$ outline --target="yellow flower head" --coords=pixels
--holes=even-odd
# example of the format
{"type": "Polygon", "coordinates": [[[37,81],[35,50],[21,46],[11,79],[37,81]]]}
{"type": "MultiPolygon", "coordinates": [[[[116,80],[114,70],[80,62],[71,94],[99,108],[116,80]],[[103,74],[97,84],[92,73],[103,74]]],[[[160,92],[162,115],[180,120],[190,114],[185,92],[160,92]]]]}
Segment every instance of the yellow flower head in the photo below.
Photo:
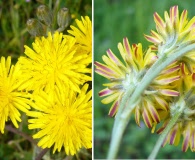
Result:
{"type": "MultiPolygon", "coordinates": [[[[109,116],[114,116],[116,113],[123,95],[126,91],[126,89],[133,90],[133,88],[138,87],[139,83],[141,79],[147,71],[148,68],[157,58],[156,54],[153,51],[152,53],[150,48],[145,52],[142,51],[142,45],[140,44],[130,46],[127,38],[124,37],[123,44],[119,43],[118,47],[121,55],[125,63],[121,62],[112,52],[113,51],[109,50],[107,52],[108,57],[104,55],[102,60],[107,64],[105,65],[99,62],[95,62],[96,69],[95,70],[97,73],[105,77],[110,80],[110,83],[104,85],[108,87],[99,92],[100,97],[108,96],[102,100],[102,103],[107,104],[113,102],[112,106],[109,112],[109,116]]],[[[135,111],[135,119],[138,125],[140,124],[140,116],[141,114],[145,122],[148,127],[152,127],[153,123],[157,123],[161,120],[157,110],[162,110],[167,111],[168,104],[162,95],[171,96],[178,96],[178,92],[171,89],[171,85],[170,87],[169,84],[179,79],[178,75],[174,74],[179,68],[179,66],[172,64],[161,73],[159,75],[152,83],[144,92],[140,99],[141,100],[139,104],[137,104],[135,111]]]]}
{"type": "Polygon", "coordinates": [[[152,30],[151,32],[151,36],[145,35],[146,39],[151,42],[158,46],[158,47],[170,49],[170,48],[177,47],[183,43],[188,41],[193,40],[193,39],[195,35],[195,17],[188,21],[187,16],[187,10],[184,10],[179,18],[179,13],[178,6],[174,6],[170,8],[170,15],[166,10],[164,14],[165,20],[163,20],[155,11],[154,16],[154,20],[156,24],[156,28],[157,32],[156,32],[152,30]]]}
{"type": "Polygon", "coordinates": [[[75,91],[80,92],[79,86],[83,84],[87,81],[91,81],[91,77],[86,75],[86,73],[91,73],[91,69],[86,67],[88,65],[88,61],[92,58],[86,54],[78,55],[76,52],[77,50],[75,38],[68,36],[63,37],[62,33],[55,32],[53,35],[49,32],[47,38],[43,37],[42,38],[36,37],[35,41],[33,44],[33,49],[32,49],[25,45],[25,53],[28,57],[20,57],[19,60],[24,80],[25,79],[29,81],[21,87],[29,90],[43,90],[47,92],[53,91],[55,87],[60,88],[64,88],[71,87],[75,91]]]}
{"type": "Polygon", "coordinates": [[[84,19],[81,15],[81,20],[76,19],[76,23],[78,27],[77,29],[76,27],[72,25],[70,26],[72,30],[68,30],[69,33],[75,37],[76,41],[76,42],[79,46],[79,53],[85,53],[89,54],[90,58],[92,54],[92,26],[90,18],[87,16],[84,17],[84,19]]]}
{"type": "MultiPolygon", "coordinates": [[[[185,103],[185,107],[183,111],[183,112],[179,118],[176,123],[169,132],[164,141],[162,146],[166,146],[166,143],[177,145],[179,144],[181,137],[183,137],[183,140],[182,149],[185,153],[190,146],[191,151],[195,151],[195,86],[194,88],[195,82],[195,75],[194,73],[190,74],[186,69],[185,64],[183,64],[182,62],[180,71],[177,73],[179,73],[181,77],[178,81],[174,82],[175,83],[175,87],[180,91],[180,97],[184,97],[185,103]]],[[[170,107],[170,112],[166,118],[163,124],[157,131],[157,133],[161,134],[174,114],[179,108],[179,106],[178,105],[174,105],[174,101],[172,106],[171,104],[170,107]]],[[[179,100],[176,98],[175,103],[179,100]]]]}
{"type": "Polygon", "coordinates": [[[92,147],[92,104],[91,99],[92,93],[91,91],[87,92],[88,86],[86,83],[82,88],[80,93],[77,93],[69,89],[66,89],[66,94],[64,98],[57,90],[54,100],[55,101],[48,99],[48,95],[44,91],[39,94],[34,95],[34,99],[35,103],[31,106],[37,111],[29,111],[28,115],[34,118],[29,119],[29,129],[39,129],[38,133],[36,133],[32,138],[40,138],[38,145],[43,148],[49,148],[54,145],[53,153],[57,150],[60,152],[61,148],[64,146],[65,151],[67,155],[74,155],[81,147],[90,148],[92,147]]]}
{"type": "Polygon", "coordinates": [[[21,78],[21,74],[20,69],[18,64],[14,65],[11,65],[11,57],[8,57],[6,61],[5,57],[1,57],[0,66],[0,127],[1,133],[4,133],[5,123],[9,118],[17,129],[19,127],[17,121],[21,122],[21,118],[20,117],[21,115],[19,111],[27,112],[30,108],[29,103],[29,99],[28,101],[29,96],[28,94],[20,91],[18,91],[18,87],[22,84],[21,78]]]}

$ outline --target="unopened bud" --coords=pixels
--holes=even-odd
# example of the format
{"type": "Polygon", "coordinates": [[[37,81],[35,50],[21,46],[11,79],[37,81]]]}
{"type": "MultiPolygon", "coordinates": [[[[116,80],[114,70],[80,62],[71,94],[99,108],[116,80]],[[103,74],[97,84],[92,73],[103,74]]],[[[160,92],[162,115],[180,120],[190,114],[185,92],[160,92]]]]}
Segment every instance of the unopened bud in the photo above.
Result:
{"type": "Polygon", "coordinates": [[[27,28],[29,33],[33,36],[44,36],[45,34],[44,28],[42,23],[37,20],[32,18],[33,19],[29,19],[27,22],[27,28]]]}
{"type": "Polygon", "coordinates": [[[48,7],[44,5],[40,5],[37,9],[37,12],[36,13],[39,20],[44,22],[46,25],[50,26],[52,23],[53,15],[52,17],[52,12],[48,7]]]}
{"type": "Polygon", "coordinates": [[[64,28],[65,29],[70,23],[71,18],[70,14],[69,9],[64,7],[65,8],[61,8],[58,12],[57,17],[57,21],[58,25],[60,28],[64,28]]]}

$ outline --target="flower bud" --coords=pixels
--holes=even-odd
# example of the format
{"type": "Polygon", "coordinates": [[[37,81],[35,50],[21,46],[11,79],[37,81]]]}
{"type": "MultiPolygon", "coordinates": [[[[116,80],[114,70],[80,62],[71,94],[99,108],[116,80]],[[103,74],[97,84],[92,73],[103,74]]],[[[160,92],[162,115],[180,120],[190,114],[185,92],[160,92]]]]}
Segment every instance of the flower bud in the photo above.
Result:
{"type": "Polygon", "coordinates": [[[65,8],[61,8],[58,12],[57,17],[57,21],[58,25],[60,28],[64,28],[65,30],[66,26],[67,28],[70,22],[71,18],[70,14],[69,9],[64,7],[65,8]]]}
{"type": "Polygon", "coordinates": [[[37,9],[37,12],[36,13],[39,20],[44,22],[46,25],[50,26],[52,23],[53,15],[52,17],[52,12],[48,7],[44,5],[40,5],[37,9]]]}
{"type": "Polygon", "coordinates": [[[27,28],[29,33],[33,36],[43,36],[45,33],[45,31],[42,23],[37,20],[32,18],[33,19],[29,19],[27,22],[27,28]]]}

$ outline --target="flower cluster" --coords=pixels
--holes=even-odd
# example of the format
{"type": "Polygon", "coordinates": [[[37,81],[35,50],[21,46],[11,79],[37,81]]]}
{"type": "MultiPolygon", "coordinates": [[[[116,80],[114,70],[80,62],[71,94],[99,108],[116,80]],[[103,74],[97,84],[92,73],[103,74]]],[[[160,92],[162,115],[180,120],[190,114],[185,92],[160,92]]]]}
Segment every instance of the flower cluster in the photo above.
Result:
{"type": "MultiPolygon", "coordinates": [[[[98,93],[100,97],[105,97],[102,101],[102,103],[107,104],[113,102],[113,103],[109,112],[110,117],[115,115],[120,107],[120,104],[125,94],[130,91],[130,98],[136,88],[142,85],[141,80],[147,76],[151,66],[154,66],[157,61],[161,59],[173,56],[184,47],[194,43],[195,33],[195,17],[188,21],[187,16],[187,12],[185,9],[180,16],[179,15],[178,6],[174,6],[170,8],[170,14],[165,11],[165,21],[156,13],[154,13],[154,20],[156,24],[156,31],[151,30],[151,35],[145,35],[145,38],[154,44],[148,48],[147,51],[143,52],[141,44],[135,44],[131,46],[126,38],[123,39],[123,44],[119,43],[118,46],[123,62],[116,57],[109,48],[107,52],[107,56],[104,55],[102,58],[105,64],[95,62],[96,67],[95,72],[108,79],[110,82],[103,85],[107,87],[98,93]]],[[[183,151],[186,151],[190,145],[191,151],[195,151],[195,93],[194,85],[195,80],[194,65],[195,60],[194,51],[191,50],[186,52],[184,56],[179,57],[174,61],[173,61],[159,73],[157,77],[151,82],[140,96],[133,111],[135,115],[135,120],[138,125],[140,125],[140,118],[142,117],[147,127],[152,129],[153,133],[160,121],[164,124],[157,130],[157,133],[161,133],[167,125],[177,109],[178,111],[177,101],[182,97],[186,103],[185,108],[182,114],[164,141],[163,146],[167,143],[178,145],[180,138],[183,134],[183,151]]]]}
{"type": "Polygon", "coordinates": [[[64,35],[58,31],[54,32],[55,33],[48,32],[47,36],[35,37],[35,40],[32,45],[32,48],[25,45],[25,56],[20,56],[15,66],[11,65],[11,59],[9,56],[6,61],[4,57],[1,58],[0,69],[0,127],[2,134],[4,131],[5,122],[10,118],[14,125],[18,127],[17,121],[21,121],[19,110],[25,112],[29,117],[29,129],[39,129],[32,138],[40,139],[38,146],[46,148],[54,147],[53,152],[58,151],[59,153],[63,147],[67,155],[74,155],[81,147],[92,148],[92,101],[91,103],[92,91],[88,84],[91,80],[91,69],[90,65],[92,61],[91,52],[92,34],[91,21],[87,16],[76,21],[78,28],[71,26],[72,30],[68,31],[72,34],[64,35]]]}
{"type": "MultiPolygon", "coordinates": [[[[186,104],[183,112],[176,123],[168,134],[162,145],[163,147],[167,143],[171,144],[178,145],[182,135],[183,137],[182,151],[186,152],[189,146],[192,151],[195,151],[195,102],[195,90],[194,86],[195,78],[195,73],[189,73],[186,68],[185,64],[181,64],[181,68],[179,72],[177,73],[179,74],[181,78],[177,81],[176,80],[175,84],[180,92],[180,96],[183,96],[186,104]]],[[[170,107],[170,114],[167,115],[163,123],[163,124],[156,132],[160,134],[164,130],[171,118],[174,113],[178,110],[178,106],[176,105],[177,99],[176,99],[170,107]]]]}
{"type": "MultiPolygon", "coordinates": [[[[195,129],[194,125],[195,119],[194,90],[195,75],[194,72],[194,51],[190,51],[183,56],[178,59],[176,63],[181,65],[176,75],[180,76],[179,80],[174,82],[175,89],[180,93],[180,97],[184,97],[185,103],[185,108],[182,114],[179,118],[177,122],[169,133],[164,141],[163,146],[168,142],[170,144],[178,145],[181,137],[183,134],[183,142],[182,149],[185,153],[190,145],[191,151],[195,151],[195,145],[194,147],[195,142],[194,137],[195,129]]],[[[156,13],[154,13],[154,18],[156,25],[157,32],[151,30],[151,36],[145,36],[148,41],[152,42],[157,49],[160,54],[164,52],[169,54],[173,54],[182,48],[189,44],[194,43],[195,29],[195,16],[188,22],[187,15],[187,9],[182,12],[180,18],[179,15],[178,6],[174,6],[170,8],[170,15],[165,11],[165,21],[156,13]]],[[[163,126],[158,129],[156,133],[161,133],[165,128],[174,113],[178,110],[178,106],[175,105],[179,98],[173,99],[173,103],[170,103],[169,110],[169,114],[164,117],[163,126]]]]}

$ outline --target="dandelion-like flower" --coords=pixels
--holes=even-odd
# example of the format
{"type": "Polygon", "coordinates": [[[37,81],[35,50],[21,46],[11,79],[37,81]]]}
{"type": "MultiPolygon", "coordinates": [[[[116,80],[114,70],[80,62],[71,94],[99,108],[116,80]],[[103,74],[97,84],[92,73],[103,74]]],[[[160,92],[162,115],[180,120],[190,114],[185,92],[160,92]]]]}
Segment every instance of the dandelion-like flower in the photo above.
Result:
{"type": "Polygon", "coordinates": [[[35,41],[33,44],[33,49],[32,49],[25,45],[25,53],[28,57],[20,57],[19,60],[24,80],[25,79],[29,81],[23,85],[21,89],[34,90],[42,90],[42,89],[48,93],[51,91],[55,90],[55,87],[60,88],[71,88],[75,91],[80,92],[80,85],[83,85],[86,81],[90,81],[91,77],[86,74],[91,73],[91,69],[86,67],[91,59],[86,53],[81,55],[76,54],[77,50],[76,42],[75,38],[68,36],[63,37],[63,33],[56,32],[52,35],[49,31],[47,38],[43,37],[42,38],[36,37],[35,41]]]}
{"type": "MultiPolygon", "coordinates": [[[[156,24],[156,31],[151,30],[151,35],[145,35],[146,39],[154,44],[158,50],[159,51],[158,56],[165,53],[165,52],[170,53],[171,53],[175,50],[179,50],[185,46],[191,44],[189,43],[194,43],[195,33],[195,17],[194,17],[189,21],[187,17],[187,10],[184,10],[179,17],[179,13],[178,6],[174,6],[170,8],[170,15],[166,10],[164,14],[165,20],[163,20],[155,11],[154,16],[154,20],[156,24]]],[[[182,61],[186,61],[191,64],[192,64],[192,60],[194,63],[194,55],[191,53],[187,54],[184,55],[186,56],[182,57],[182,61]]]]}
{"type": "MultiPolygon", "coordinates": [[[[181,68],[179,72],[181,76],[181,78],[177,81],[173,83],[177,83],[176,87],[177,87],[181,94],[180,96],[184,97],[185,101],[185,107],[182,114],[181,115],[171,130],[170,130],[163,143],[162,146],[164,146],[168,143],[172,145],[178,145],[180,141],[182,136],[183,136],[182,152],[183,150],[185,153],[190,146],[191,151],[195,151],[195,93],[194,85],[195,79],[195,75],[193,72],[192,74],[187,71],[185,64],[181,64],[181,68]]],[[[174,105],[170,105],[170,113],[164,122],[162,126],[156,132],[160,134],[163,131],[174,114],[179,108],[178,107],[180,106],[173,104],[174,105]]]]}
{"type": "Polygon", "coordinates": [[[76,27],[72,25],[70,26],[72,30],[68,30],[69,33],[75,37],[76,41],[76,42],[79,46],[79,53],[85,53],[89,54],[90,57],[92,54],[92,26],[90,18],[87,16],[84,17],[84,19],[81,15],[81,20],[75,19],[77,20],[75,20],[78,27],[77,29],[76,27]]]}
{"type": "Polygon", "coordinates": [[[21,79],[21,75],[20,68],[18,64],[14,65],[11,65],[11,57],[9,56],[6,60],[5,57],[1,57],[0,66],[0,127],[1,133],[4,133],[5,123],[7,121],[10,119],[16,128],[18,128],[18,122],[22,122],[20,117],[21,115],[19,111],[27,112],[30,107],[28,104],[31,102],[26,98],[29,98],[29,94],[21,91],[18,91],[18,87],[20,86],[22,82],[21,79]]]}
{"type": "MultiPolygon", "coordinates": [[[[124,93],[128,90],[132,88],[138,87],[140,81],[143,77],[149,67],[154,63],[157,58],[156,53],[152,52],[150,47],[145,53],[142,50],[142,45],[140,44],[130,46],[127,38],[124,38],[123,45],[120,42],[118,46],[121,55],[125,63],[124,65],[109,49],[107,52],[108,57],[104,55],[103,60],[107,65],[97,62],[95,62],[96,69],[94,70],[99,74],[110,80],[111,82],[103,85],[108,87],[99,92],[100,97],[108,96],[102,100],[102,103],[107,104],[113,102],[113,103],[109,112],[109,116],[114,116],[118,109],[119,105],[124,93]]],[[[179,94],[177,91],[173,90],[171,85],[169,84],[179,79],[179,77],[175,72],[180,68],[179,65],[172,64],[164,70],[148,87],[144,92],[140,98],[141,101],[138,103],[135,109],[135,119],[138,125],[140,125],[140,116],[142,116],[147,127],[151,127],[155,123],[160,123],[160,116],[158,112],[162,110],[166,112],[168,109],[168,104],[165,97],[172,96],[178,96],[179,94]]]]}
{"type": "Polygon", "coordinates": [[[157,32],[156,32],[152,30],[151,32],[151,36],[147,35],[145,35],[146,39],[156,45],[162,45],[172,47],[168,45],[175,45],[177,42],[177,45],[182,43],[183,42],[188,41],[193,39],[195,31],[195,17],[188,21],[187,16],[187,10],[184,10],[179,18],[179,13],[178,6],[174,6],[170,8],[170,15],[166,10],[164,14],[165,20],[165,21],[159,16],[157,12],[154,13],[154,20],[156,24],[156,28],[157,32]]]}
{"type": "Polygon", "coordinates": [[[54,100],[48,99],[48,94],[44,92],[40,92],[40,95],[36,94],[33,98],[35,102],[32,106],[37,111],[29,111],[28,115],[33,118],[29,120],[29,129],[39,129],[38,133],[36,133],[32,138],[41,138],[37,145],[43,148],[49,148],[54,145],[53,153],[57,150],[60,152],[61,148],[64,146],[65,151],[67,155],[74,155],[81,147],[90,148],[92,147],[92,103],[91,99],[92,93],[91,91],[87,92],[88,86],[86,83],[82,88],[80,93],[77,93],[70,89],[66,89],[66,94],[64,98],[57,89],[54,96],[54,100]]]}

